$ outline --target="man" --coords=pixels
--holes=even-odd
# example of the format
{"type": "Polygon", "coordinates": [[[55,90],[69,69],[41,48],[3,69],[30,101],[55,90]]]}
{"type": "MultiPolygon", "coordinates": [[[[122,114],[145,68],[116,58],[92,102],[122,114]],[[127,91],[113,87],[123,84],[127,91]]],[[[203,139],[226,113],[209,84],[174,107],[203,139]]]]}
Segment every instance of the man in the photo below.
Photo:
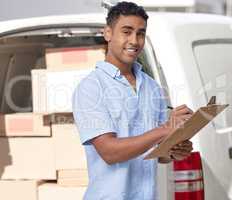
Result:
{"type": "MultiPolygon", "coordinates": [[[[139,54],[143,49],[145,41],[146,29],[148,16],[142,7],[138,7],[135,3],[121,2],[110,9],[107,18],[107,24],[104,30],[104,36],[108,44],[105,61],[97,62],[96,69],[81,82],[74,94],[73,101],[73,105],[74,117],[79,130],[81,140],[85,147],[87,157],[89,178],[89,185],[84,198],[86,200],[157,200],[156,181],[156,174],[157,160],[143,160],[145,152],[160,142],[184,121],[192,115],[192,111],[184,105],[178,107],[171,112],[170,120],[166,122],[166,106],[161,89],[153,79],[141,71],[142,66],[135,62],[139,54]]],[[[174,159],[182,159],[188,156],[192,150],[192,142],[186,141],[181,144],[177,145],[170,153],[174,159]]],[[[163,162],[171,162],[171,157],[159,159],[163,162]]]]}

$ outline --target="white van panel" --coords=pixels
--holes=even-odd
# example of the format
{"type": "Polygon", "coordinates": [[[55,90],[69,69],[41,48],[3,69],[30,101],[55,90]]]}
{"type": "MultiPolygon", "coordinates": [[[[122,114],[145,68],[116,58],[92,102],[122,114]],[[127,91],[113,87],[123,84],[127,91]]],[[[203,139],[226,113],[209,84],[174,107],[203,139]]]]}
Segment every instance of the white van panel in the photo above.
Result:
{"type": "MultiPolygon", "coordinates": [[[[230,47],[225,47],[223,51],[228,51],[228,55],[219,54],[220,58],[214,58],[219,60],[217,62],[213,60],[209,62],[209,60],[203,62],[203,58],[210,55],[210,53],[201,55],[201,59],[202,63],[198,65],[200,58],[199,54],[203,51],[202,47],[197,48],[198,53],[194,52],[194,45],[203,40],[228,39],[232,39],[232,30],[231,28],[232,20],[228,23],[208,23],[202,19],[191,24],[190,22],[185,24],[178,23],[174,26],[157,20],[154,20],[153,29],[149,33],[153,35],[151,39],[155,48],[158,61],[160,62],[166,77],[171,94],[174,93],[175,95],[171,95],[171,101],[174,106],[186,102],[191,108],[195,109],[206,104],[212,94],[205,92],[204,84],[202,81],[202,76],[209,74],[209,79],[213,78],[212,69],[212,64],[228,62],[222,70],[219,66],[217,70],[229,76],[228,69],[232,72],[229,66],[231,66],[231,61],[229,55],[231,51],[230,47]],[[204,71],[204,75],[200,74],[204,71]],[[198,61],[196,58],[198,55],[198,61]],[[199,71],[201,68],[202,72],[199,71]]],[[[212,123],[205,128],[193,139],[195,150],[200,150],[203,159],[203,163],[205,183],[205,194],[206,200],[217,199],[221,199],[225,200],[229,199],[229,192],[232,185],[232,170],[231,172],[232,161],[229,157],[228,150],[231,144],[229,137],[228,139],[229,134],[219,135],[216,131],[212,123]]],[[[219,77],[217,80],[219,85],[223,83],[223,77],[219,77]]],[[[228,103],[232,104],[230,93],[228,90],[228,103]]],[[[215,54],[219,53],[219,48],[214,48],[215,54]]],[[[217,95],[218,97],[223,99],[223,96],[217,95]]]]}
{"type": "Polygon", "coordinates": [[[232,106],[231,108],[232,100],[232,86],[231,82],[232,78],[232,59],[231,55],[232,49],[232,45],[231,40],[211,40],[207,45],[207,41],[194,47],[194,51],[198,65],[200,74],[202,79],[202,85],[208,87],[204,87],[206,97],[208,98],[213,95],[216,95],[218,99],[218,103],[226,103],[230,104],[229,108],[216,118],[213,123],[215,131],[212,131],[210,137],[214,140],[213,143],[202,145],[204,145],[207,149],[209,145],[212,150],[210,154],[214,154],[214,158],[211,162],[212,169],[219,183],[228,190],[230,189],[230,185],[232,185],[232,175],[231,171],[232,161],[229,157],[229,148],[232,147],[232,133],[230,129],[232,126],[232,106]]]}
{"type": "MultiPolygon", "coordinates": [[[[178,15],[172,18],[154,18],[148,26],[153,27],[147,31],[152,41],[158,61],[162,67],[167,81],[171,98],[171,103],[175,106],[184,103],[188,104],[194,110],[206,104],[212,95],[216,95],[220,103],[228,103],[232,104],[231,85],[232,60],[231,52],[232,48],[230,44],[232,36],[232,20],[227,18],[220,22],[220,16],[217,20],[211,21],[207,17],[197,18],[186,16],[186,18],[178,18],[178,15]],[[203,41],[217,41],[219,40],[228,40],[227,44],[214,45],[212,50],[209,52],[210,47],[205,45],[204,47],[199,45],[203,41]],[[207,90],[210,84],[204,84],[212,81],[213,79],[215,84],[211,84],[211,90],[207,90]],[[222,92],[218,91],[217,87],[223,87],[222,92]],[[226,75],[226,85],[225,82],[225,73],[226,75]]],[[[198,135],[193,138],[194,145],[194,149],[200,151],[203,158],[203,164],[205,183],[205,196],[206,200],[219,199],[226,200],[231,199],[232,177],[232,161],[229,157],[228,149],[232,145],[230,132],[223,134],[218,134],[215,128],[220,131],[223,128],[227,128],[231,126],[231,106],[227,112],[222,113],[215,121],[216,123],[210,124],[205,128],[198,135]],[[214,126],[219,123],[221,126],[214,126]]]]}

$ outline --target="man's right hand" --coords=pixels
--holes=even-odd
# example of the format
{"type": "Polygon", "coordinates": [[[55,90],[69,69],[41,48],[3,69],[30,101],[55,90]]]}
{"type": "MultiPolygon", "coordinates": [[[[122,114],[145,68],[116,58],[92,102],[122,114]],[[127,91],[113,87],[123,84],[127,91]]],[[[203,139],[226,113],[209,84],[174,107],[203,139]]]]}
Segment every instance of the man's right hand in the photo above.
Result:
{"type": "Polygon", "coordinates": [[[175,130],[181,127],[184,123],[185,122],[193,115],[193,111],[185,105],[180,105],[182,106],[179,106],[173,109],[170,114],[169,121],[167,121],[166,126],[172,130],[175,130]]]}

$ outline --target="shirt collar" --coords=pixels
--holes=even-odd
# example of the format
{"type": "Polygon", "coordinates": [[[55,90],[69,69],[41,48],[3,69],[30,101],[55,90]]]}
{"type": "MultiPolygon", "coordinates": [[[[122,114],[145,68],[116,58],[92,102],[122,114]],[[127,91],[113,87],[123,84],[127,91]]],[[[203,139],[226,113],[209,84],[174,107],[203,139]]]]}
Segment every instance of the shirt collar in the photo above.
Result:
{"type": "MultiPolygon", "coordinates": [[[[96,65],[96,68],[102,69],[105,73],[109,74],[111,77],[116,78],[120,76],[121,76],[120,70],[114,65],[108,62],[104,61],[98,61],[96,65]]],[[[134,62],[132,68],[133,66],[133,69],[135,74],[139,73],[142,69],[142,67],[138,62],[134,62]]]]}

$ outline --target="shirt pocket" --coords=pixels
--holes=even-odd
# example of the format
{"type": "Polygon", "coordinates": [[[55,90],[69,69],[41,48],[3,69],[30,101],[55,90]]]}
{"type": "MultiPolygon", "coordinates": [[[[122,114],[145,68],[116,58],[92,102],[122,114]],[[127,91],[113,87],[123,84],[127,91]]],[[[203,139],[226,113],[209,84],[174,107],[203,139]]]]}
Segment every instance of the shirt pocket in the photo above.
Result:
{"type": "Polygon", "coordinates": [[[110,102],[106,102],[106,106],[109,113],[112,119],[119,119],[121,116],[122,111],[122,107],[121,102],[112,101],[110,102]]]}
{"type": "Polygon", "coordinates": [[[107,88],[104,93],[104,103],[107,108],[108,111],[112,119],[116,119],[120,118],[123,107],[124,98],[124,94],[120,87],[112,86],[107,88]]]}
{"type": "Polygon", "coordinates": [[[112,101],[109,101],[105,102],[105,104],[107,108],[109,115],[110,119],[111,119],[115,129],[117,130],[117,133],[119,133],[120,129],[120,124],[122,120],[122,111],[123,113],[122,109],[121,104],[120,102],[112,101]]]}

